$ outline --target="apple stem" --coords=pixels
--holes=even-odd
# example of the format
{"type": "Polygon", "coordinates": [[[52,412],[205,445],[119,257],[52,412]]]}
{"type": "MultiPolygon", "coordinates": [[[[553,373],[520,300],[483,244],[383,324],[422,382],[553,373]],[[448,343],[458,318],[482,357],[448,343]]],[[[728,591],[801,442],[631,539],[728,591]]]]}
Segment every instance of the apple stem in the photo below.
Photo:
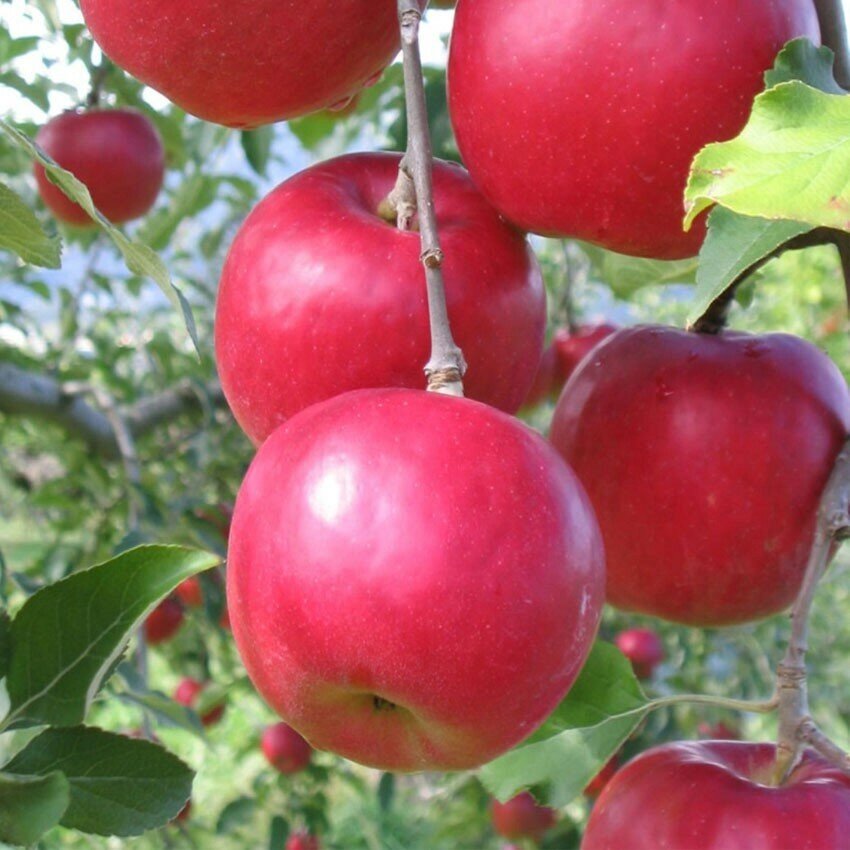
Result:
{"type": "Polygon", "coordinates": [[[102,89],[105,79],[109,72],[111,63],[104,57],[100,65],[93,70],[91,80],[91,86],[85,102],[86,109],[94,109],[99,107],[102,89]]]}
{"type": "Polygon", "coordinates": [[[823,44],[835,53],[835,79],[844,89],[850,89],[850,44],[847,37],[847,21],[842,0],[815,0],[815,4],[819,18],[823,44]]]}
{"type": "Polygon", "coordinates": [[[399,228],[410,229],[417,212],[422,250],[421,257],[425,272],[431,331],[431,356],[425,368],[428,390],[456,396],[463,396],[462,380],[466,369],[465,360],[451,333],[442,270],[443,255],[440,245],[433,198],[432,169],[433,154],[430,139],[419,42],[419,29],[422,13],[417,0],[398,0],[408,129],[408,147],[400,165],[399,179],[394,189],[382,204],[385,216],[387,207],[395,210],[399,228]]]}
{"type": "Polygon", "coordinates": [[[778,783],[783,782],[798,763],[805,744],[809,743],[841,768],[850,772],[850,760],[818,730],[809,715],[806,665],[805,661],[808,641],[808,625],[817,585],[825,573],[836,543],[850,537],[850,437],[839,454],[824,491],[818,511],[813,542],[802,586],[791,612],[791,634],[785,655],[777,670],[777,690],[779,697],[779,731],[777,751],[776,774],[778,783]],[[841,754],[839,760],[833,757],[836,752],[841,754]]]}

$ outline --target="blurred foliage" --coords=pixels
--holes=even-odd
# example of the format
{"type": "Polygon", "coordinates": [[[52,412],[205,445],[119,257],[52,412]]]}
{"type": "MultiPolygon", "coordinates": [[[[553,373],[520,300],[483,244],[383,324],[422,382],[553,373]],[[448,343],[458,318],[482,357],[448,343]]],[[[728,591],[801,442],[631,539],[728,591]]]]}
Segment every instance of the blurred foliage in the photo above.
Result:
{"type": "MultiPolygon", "coordinates": [[[[58,428],[30,418],[0,414],[0,600],[15,610],[33,590],[138,542],[169,541],[225,551],[220,529],[203,516],[210,506],[232,501],[253,450],[228,413],[206,396],[215,376],[212,346],[212,317],[219,270],[228,244],[250,207],[278,181],[315,160],[353,149],[401,149],[406,132],[399,66],[394,66],[350,108],[244,134],[196,121],[102,60],[73,11],[54,0],[1,0],[0,25],[0,93],[15,93],[12,122],[31,137],[48,115],[86,99],[89,78],[102,67],[101,103],[138,107],[155,122],[166,144],[169,170],[165,190],[148,218],[126,230],[158,251],[191,304],[198,327],[200,356],[193,350],[180,317],[153,284],[129,274],[104,235],[57,226],[37,199],[28,159],[14,146],[0,140],[0,174],[66,247],[61,271],[37,270],[0,251],[0,359],[57,379],[94,385],[116,404],[126,405],[186,381],[199,389],[205,413],[166,424],[137,441],[142,479],[130,484],[122,464],[100,458],[58,428]],[[23,7],[35,36],[12,34],[23,7]]],[[[221,584],[205,578],[206,606],[191,609],[177,638],[149,652],[148,686],[169,695],[184,675],[215,682],[227,692],[224,719],[201,736],[152,713],[156,736],[198,770],[189,819],[135,840],[99,840],[56,829],[37,846],[44,848],[281,848],[289,831],[307,826],[322,833],[324,847],[342,850],[492,850],[502,845],[489,828],[488,797],[474,775],[389,777],[321,753],[303,774],[280,778],[264,761],[257,742],[264,726],[275,719],[251,689],[221,618],[221,584]]],[[[550,331],[572,318],[684,323],[692,298],[693,266],[653,264],[534,238],[550,294],[550,331]]],[[[662,633],[669,656],[648,687],[652,694],[691,692],[758,698],[768,696],[788,626],[783,616],[749,627],[711,631],[681,628],[607,610],[602,635],[609,638],[625,626],[650,625],[662,633]]],[[[786,331],[812,339],[850,375],[850,346],[843,284],[834,250],[821,248],[786,255],[767,266],[739,292],[731,323],[740,329],[786,331]]],[[[850,744],[850,645],[848,557],[842,554],[820,593],[812,630],[812,703],[817,719],[840,743],[850,744]]],[[[700,723],[724,721],[754,740],[773,735],[773,720],[683,706],[653,714],[623,749],[626,757],[660,741],[697,736],[700,723]]],[[[118,675],[96,700],[90,723],[126,733],[141,727],[144,713],[118,675]]],[[[426,69],[436,155],[458,158],[446,112],[444,66],[426,69]]],[[[554,850],[577,848],[589,804],[581,798],[568,806],[542,847],[554,850]]],[[[19,731],[0,738],[0,758],[21,749],[29,736],[19,731]]],[[[552,404],[528,413],[529,422],[545,432],[552,404]]]]}

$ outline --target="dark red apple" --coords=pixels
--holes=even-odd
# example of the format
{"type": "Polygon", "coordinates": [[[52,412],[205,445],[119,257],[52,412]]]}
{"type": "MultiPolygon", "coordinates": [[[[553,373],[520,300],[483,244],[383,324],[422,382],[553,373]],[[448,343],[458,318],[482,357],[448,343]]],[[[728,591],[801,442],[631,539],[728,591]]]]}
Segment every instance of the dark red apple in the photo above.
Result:
{"type": "Polygon", "coordinates": [[[291,774],[303,770],[310,762],[312,754],[312,748],[302,736],[285,723],[278,723],[264,729],[261,740],[261,748],[266,758],[272,766],[282,774],[291,774]]]}
{"type": "MultiPolygon", "coordinates": [[[[175,701],[187,707],[196,709],[198,705],[200,696],[206,685],[199,681],[189,677],[182,679],[174,693],[173,697],[175,701]]],[[[200,716],[201,721],[204,726],[210,726],[219,722],[225,711],[225,704],[221,703],[212,707],[200,716]]]]}
{"type": "MultiPolygon", "coordinates": [[[[164,149],[157,130],[143,114],[131,109],[99,109],[88,111],[68,111],[50,120],[36,135],[36,142],[60,166],[71,173],[87,186],[95,206],[112,223],[122,223],[143,216],[153,205],[162,186],[164,175],[164,149]]],[[[92,225],[93,221],[85,211],[49,180],[42,165],[36,164],[34,169],[39,193],[43,201],[58,219],[73,225],[84,226],[92,225]]]]}
{"type": "Polygon", "coordinates": [[[845,850],[850,829],[850,777],[809,751],[784,785],[777,787],[772,780],[775,755],[774,745],[721,741],[669,744],[646,752],[620,770],[595,803],[582,844],[582,850],[779,850],[845,850]]]}
{"type": "Polygon", "coordinates": [[[237,497],[229,548],[228,603],[237,646],[254,685],[280,716],[316,747],[384,770],[466,769],[485,763],[531,734],[563,698],[585,660],[598,625],[604,581],[604,559],[595,518],[578,481],[544,439],[512,417],[474,401],[407,389],[376,389],[349,393],[310,407],[279,428],[258,451],[237,497]]]}
{"type": "Polygon", "coordinates": [[[600,324],[582,324],[571,330],[567,328],[561,328],[554,334],[553,343],[557,355],[562,384],[566,382],[584,358],[600,343],[618,330],[618,326],[608,323],[600,324]]]}
{"type": "MultiPolygon", "coordinates": [[[[239,232],[225,264],[217,301],[215,339],[219,376],[236,420],[257,444],[279,424],[305,407],[349,390],[385,386],[425,387],[423,368],[430,354],[428,308],[418,232],[404,232],[378,215],[379,204],[394,187],[400,157],[394,154],[356,154],[321,163],[284,182],[256,207],[239,232]]],[[[523,235],[508,226],[480,196],[461,167],[438,161],[434,171],[435,206],[445,258],[445,280],[452,330],[470,365],[464,386],[468,396],[514,413],[527,395],[540,359],[545,325],[545,298],[540,270],[523,235]]]]}
{"type": "Polygon", "coordinates": [[[557,354],[554,345],[551,344],[544,349],[543,355],[532,385],[523,403],[523,407],[528,408],[534,407],[557,396],[563,385],[557,354]]]}
{"type": "Polygon", "coordinates": [[[285,850],[320,850],[320,843],[318,837],[312,835],[307,832],[302,831],[291,834],[286,843],[285,850]]]}
{"type": "Polygon", "coordinates": [[[555,823],[557,814],[553,809],[538,805],[530,792],[524,792],[504,803],[494,800],[491,805],[491,818],[494,829],[498,835],[510,839],[519,839],[526,838],[539,842],[544,835],[555,823]]]}
{"type": "Polygon", "coordinates": [[[850,426],[850,401],[845,381],[833,363],[809,342],[784,334],[758,336],[728,331],[714,336],[652,325],[620,330],[584,361],[567,385],[555,411],[551,439],[584,483],[601,524],[608,568],[607,599],[614,606],[693,625],[716,626],[755,620],[784,610],[798,593],[811,544],[817,506],[834,461],[850,426]]]}
{"type": "Polygon", "coordinates": [[[599,796],[620,768],[619,758],[615,755],[608,761],[586,787],[583,793],[589,798],[594,799],[599,796]]]}
{"type": "Polygon", "coordinates": [[[651,679],[655,669],[664,659],[666,655],[663,640],[654,630],[646,628],[635,628],[623,631],[616,635],[614,643],[631,663],[636,676],[640,679],[651,679]]]}
{"type": "Polygon", "coordinates": [[[170,639],[179,631],[184,619],[183,609],[179,602],[174,597],[168,597],[152,610],[145,620],[143,629],[146,642],[151,645],[162,643],[170,639]]]}
{"type": "Polygon", "coordinates": [[[683,233],[684,191],[691,161],[704,144],[734,137],[744,126],[754,98],[764,87],[763,75],[785,42],[802,35],[819,42],[818,21],[813,0],[575,0],[566,4],[546,0],[462,0],[455,15],[448,68],[450,113],[462,157],[478,187],[507,218],[528,231],[583,239],[626,254],[669,259],[696,255],[705,232],[702,222],[683,233]]]}
{"type": "Polygon", "coordinates": [[[200,579],[196,576],[192,576],[179,584],[175,590],[175,594],[186,607],[201,607],[203,604],[203,591],[200,579]]]}
{"type": "Polygon", "coordinates": [[[190,816],[192,808],[191,800],[189,800],[179,812],[174,819],[175,822],[183,822],[187,820],[190,816]]]}
{"type": "Polygon", "coordinates": [[[183,0],[80,0],[84,19],[97,43],[115,63],[187,111],[206,120],[234,127],[248,127],[275,122],[320,110],[353,95],[372,82],[391,61],[400,47],[396,0],[340,0],[332,4],[318,0],[287,1],[275,0],[193,0],[188,4],[183,0]]]}

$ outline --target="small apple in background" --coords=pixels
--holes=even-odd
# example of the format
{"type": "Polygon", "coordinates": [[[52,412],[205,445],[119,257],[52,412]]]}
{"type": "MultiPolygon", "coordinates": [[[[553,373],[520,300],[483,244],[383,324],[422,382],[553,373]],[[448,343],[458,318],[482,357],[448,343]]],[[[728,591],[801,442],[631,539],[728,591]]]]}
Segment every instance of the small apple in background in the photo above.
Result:
{"type": "Polygon", "coordinates": [[[308,408],[277,429],[258,451],[237,497],[228,557],[228,605],[238,650],[255,687],[280,716],[315,746],[373,767],[397,771],[467,769],[487,762],[530,735],[562,700],[585,661],[598,626],[604,585],[604,556],[593,513],[575,476],[544,439],[511,416],[472,400],[407,389],[373,389],[348,393],[308,408]]]}
{"type": "Polygon", "coordinates": [[[607,601],[615,607],[695,626],[724,626],[763,618],[787,608],[798,593],[809,554],[817,509],[822,491],[850,427],[850,394],[841,372],[821,351],[805,340],[785,334],[754,335],[727,330],[715,335],[650,325],[621,329],[581,363],[563,391],[553,417],[551,440],[585,486],[602,528],[607,566],[607,601]]]}
{"type": "MultiPolygon", "coordinates": [[[[173,695],[174,700],[182,705],[193,709],[197,707],[201,693],[207,685],[192,678],[186,677],[179,684],[173,695]]],[[[221,703],[212,707],[199,717],[204,726],[211,726],[220,721],[225,711],[225,704],[221,703]]]]}
{"type": "MultiPolygon", "coordinates": [[[[86,185],[96,208],[113,223],[121,223],[141,217],[153,206],[163,183],[165,166],[163,145],[153,124],[142,113],[129,109],[95,109],[87,111],[68,111],[52,119],[36,134],[36,141],[52,159],[86,185]]],[[[34,168],[39,193],[43,201],[59,220],[78,226],[89,226],[95,224],[85,210],[65,195],[47,176],[43,167],[37,163],[34,168]]]]}
{"type": "Polygon", "coordinates": [[[605,789],[592,810],[581,850],[788,850],[845,850],[850,832],[850,777],[809,750],[784,784],[776,787],[773,780],[776,752],[775,745],[724,741],[668,744],[643,753],[620,770],[605,789]]]}
{"type": "Polygon", "coordinates": [[[593,799],[597,798],[620,768],[620,763],[619,758],[615,755],[609,760],[585,788],[584,793],[587,797],[593,799]]]}
{"type": "Polygon", "coordinates": [[[697,731],[699,736],[704,739],[713,740],[740,740],[742,736],[739,729],[724,722],[713,724],[705,722],[699,724],[697,731]]]}
{"type": "Polygon", "coordinates": [[[281,722],[270,726],[265,729],[261,738],[261,748],[266,758],[271,765],[282,774],[292,774],[303,770],[310,762],[312,754],[312,748],[302,736],[285,723],[281,722]]]}
{"type": "Polygon", "coordinates": [[[509,839],[520,839],[527,838],[539,842],[545,834],[555,823],[558,814],[555,810],[538,804],[530,792],[526,791],[502,804],[495,800],[491,803],[491,820],[496,834],[509,839]]]}
{"type": "Polygon", "coordinates": [[[203,591],[200,579],[196,576],[192,576],[179,584],[175,590],[175,594],[186,607],[201,607],[203,604],[203,591]]]}
{"type": "MultiPolygon", "coordinates": [[[[256,207],[239,230],[224,265],[216,306],[215,341],[217,364],[224,392],[237,421],[257,445],[278,426],[303,408],[353,389],[398,386],[425,388],[423,369],[430,355],[430,326],[418,231],[402,231],[379,215],[378,209],[397,181],[399,154],[352,154],[323,162],[295,175],[276,188],[256,207]]],[[[477,191],[461,166],[437,161],[434,168],[435,208],[445,260],[443,267],[451,329],[469,365],[464,381],[465,395],[513,414],[528,393],[540,360],[545,328],[545,295],[540,269],[524,236],[502,220],[477,191]]]]}
{"type": "Polygon", "coordinates": [[[146,642],[151,645],[160,644],[172,638],[179,631],[184,619],[183,609],[179,601],[173,597],[168,597],[153,609],[146,619],[143,628],[146,642]]]}
{"type": "Polygon", "coordinates": [[[615,638],[614,643],[631,662],[635,675],[640,679],[646,680],[652,677],[656,667],[663,661],[666,656],[664,644],[661,638],[654,630],[646,628],[635,628],[620,632],[615,638]]]}
{"type": "Polygon", "coordinates": [[[562,387],[586,356],[599,344],[618,330],[618,326],[609,323],[595,324],[580,324],[573,329],[563,328],[556,331],[553,340],[553,346],[557,355],[562,387]]]}
{"type": "Polygon", "coordinates": [[[192,807],[192,803],[190,799],[175,817],[173,822],[183,822],[189,819],[191,813],[192,807]]]}
{"type": "Polygon", "coordinates": [[[301,831],[292,834],[288,839],[285,846],[285,850],[320,850],[320,843],[318,837],[310,834],[307,832],[301,831]]]}
{"type": "Polygon", "coordinates": [[[764,75],[785,43],[802,35],[820,43],[817,14],[813,0],[712,0],[708,14],[706,0],[572,0],[568,4],[547,0],[461,0],[455,13],[448,69],[449,111],[462,158],[480,191],[512,222],[526,231],[583,239],[621,253],[665,259],[694,256],[706,232],[702,219],[687,233],[683,231],[683,196],[692,159],[705,144],[734,137],[745,125],[755,97],[764,89],[764,75]]]}
{"type": "Polygon", "coordinates": [[[396,0],[344,0],[330,5],[324,0],[225,2],[216,0],[109,0],[81,0],[81,11],[93,38],[113,62],[184,109],[205,120],[233,127],[255,127],[318,111],[357,93],[389,65],[400,48],[396,0]]]}

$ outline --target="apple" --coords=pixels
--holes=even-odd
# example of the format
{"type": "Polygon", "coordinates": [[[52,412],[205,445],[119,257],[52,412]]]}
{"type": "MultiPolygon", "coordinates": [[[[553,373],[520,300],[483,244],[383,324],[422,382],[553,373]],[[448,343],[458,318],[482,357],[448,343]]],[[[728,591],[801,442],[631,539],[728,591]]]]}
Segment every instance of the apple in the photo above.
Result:
{"type": "MultiPolygon", "coordinates": [[[[255,208],[235,238],[225,263],[216,306],[215,345],[221,385],[238,422],[255,443],[261,443],[275,427],[305,407],[349,390],[386,386],[425,387],[423,369],[431,353],[427,298],[418,231],[402,231],[379,216],[378,208],[395,184],[400,158],[397,154],[354,154],[321,163],[286,180],[255,208]]],[[[469,364],[464,386],[467,395],[513,414],[525,398],[540,360],[545,326],[545,297],[540,270],[524,236],[505,223],[475,189],[461,167],[437,161],[434,171],[435,207],[445,259],[445,283],[452,330],[469,364]]]]}
{"type": "Polygon", "coordinates": [[[585,850],[798,850],[845,850],[850,829],[850,777],[810,751],[782,787],[772,783],[775,754],[775,745],[722,741],[673,743],[647,751],[619,771],[600,796],[593,809],[581,847],[585,850]]]}
{"type": "Polygon", "coordinates": [[[153,609],[145,620],[143,629],[146,642],[151,645],[160,644],[170,639],[179,631],[184,619],[183,609],[178,600],[169,596],[153,609]]]}
{"type": "Polygon", "coordinates": [[[189,800],[174,818],[172,822],[183,822],[189,819],[191,813],[192,807],[191,799],[189,800]]]}
{"type": "Polygon", "coordinates": [[[583,362],[566,386],[554,413],[551,440],[581,479],[596,510],[604,540],[607,563],[607,600],[614,606],[696,626],[718,626],[755,620],[784,610],[796,596],[803,578],[821,493],[850,426],[850,399],[845,381],[833,363],[809,342],[786,334],[752,335],[728,330],[714,336],[658,326],[641,326],[618,331],[583,362]]]}
{"type": "Polygon", "coordinates": [[[192,576],[179,584],[175,590],[175,594],[186,607],[201,607],[203,604],[203,591],[200,579],[196,576],[192,576]]]}
{"type": "Polygon", "coordinates": [[[602,342],[618,330],[618,326],[608,323],[599,324],[581,324],[571,330],[567,328],[561,328],[554,334],[553,345],[557,355],[562,384],[566,382],[584,358],[602,342]]]}
{"type": "MultiPolygon", "coordinates": [[[[173,697],[176,702],[187,707],[196,709],[202,692],[207,685],[192,678],[187,677],[182,679],[174,693],[173,697]]],[[[212,707],[200,716],[201,721],[204,726],[210,726],[220,722],[225,710],[225,704],[221,703],[212,707]]]]}
{"type": "Polygon", "coordinates": [[[312,745],[366,765],[394,771],[467,769],[486,763],[532,733],[560,702],[581,669],[597,630],[604,590],[604,557],[596,521],[579,482],[546,441],[515,418],[472,400],[407,389],[371,389],[349,393],[310,407],[276,430],[255,455],[237,498],[230,541],[226,592],[235,640],[249,676],[264,699],[312,745]]]}
{"type": "Polygon", "coordinates": [[[266,758],[271,765],[282,774],[292,774],[303,770],[310,762],[312,754],[312,748],[302,736],[285,723],[278,723],[264,729],[261,740],[261,748],[266,758]]]}
{"type": "MultiPolygon", "coordinates": [[[[129,109],[96,109],[88,111],[69,111],[53,118],[39,130],[35,138],[38,145],[60,166],[71,173],[87,186],[96,208],[113,223],[122,223],[143,216],[155,203],[164,179],[164,149],[157,130],[142,113],[129,109]]],[[[34,168],[38,191],[43,201],[58,219],[72,225],[88,226],[94,223],[84,209],[69,198],[49,179],[43,167],[37,163],[34,168]]]]}
{"type": "Polygon", "coordinates": [[[550,345],[544,349],[542,359],[535,375],[533,384],[529,390],[523,403],[523,407],[528,408],[534,407],[557,396],[563,385],[557,354],[554,345],[550,345]]]}
{"type": "Polygon", "coordinates": [[[530,792],[524,792],[504,803],[494,800],[491,805],[491,818],[494,829],[498,835],[510,839],[528,838],[539,842],[545,833],[554,825],[557,814],[553,809],[538,805],[530,792]]]}
{"type": "Polygon", "coordinates": [[[723,722],[712,724],[704,722],[699,724],[697,730],[700,737],[713,740],[740,740],[742,736],[738,728],[723,722]]]}
{"type": "Polygon", "coordinates": [[[620,768],[619,758],[615,755],[607,762],[586,787],[583,793],[589,798],[594,799],[599,796],[620,768]]]}
{"type": "Polygon", "coordinates": [[[734,137],[745,125],[754,98],[764,87],[763,75],[787,40],[803,35],[819,43],[818,20],[813,0],[713,0],[708,10],[704,0],[575,0],[566,4],[548,0],[462,0],[455,14],[448,69],[449,109],[461,156],[478,187],[507,218],[527,231],[582,239],[622,253],[666,259],[696,255],[704,236],[703,222],[683,233],[684,191],[691,161],[704,144],[734,137]]]}
{"type": "Polygon", "coordinates": [[[288,839],[285,846],[285,850],[320,850],[320,843],[318,837],[312,835],[307,832],[301,831],[292,834],[288,839]]]}
{"type": "Polygon", "coordinates": [[[283,2],[279,0],[193,0],[188,6],[185,0],[80,0],[83,17],[96,42],[116,64],[187,111],[203,119],[232,127],[252,127],[315,112],[353,95],[375,80],[400,49],[396,0],[341,0],[332,4],[318,0],[283,2]]]}
{"type": "Polygon", "coordinates": [[[634,628],[623,631],[616,635],[614,643],[631,662],[635,675],[640,679],[651,679],[655,669],[664,659],[666,654],[662,639],[654,630],[647,628],[634,628]]]}

